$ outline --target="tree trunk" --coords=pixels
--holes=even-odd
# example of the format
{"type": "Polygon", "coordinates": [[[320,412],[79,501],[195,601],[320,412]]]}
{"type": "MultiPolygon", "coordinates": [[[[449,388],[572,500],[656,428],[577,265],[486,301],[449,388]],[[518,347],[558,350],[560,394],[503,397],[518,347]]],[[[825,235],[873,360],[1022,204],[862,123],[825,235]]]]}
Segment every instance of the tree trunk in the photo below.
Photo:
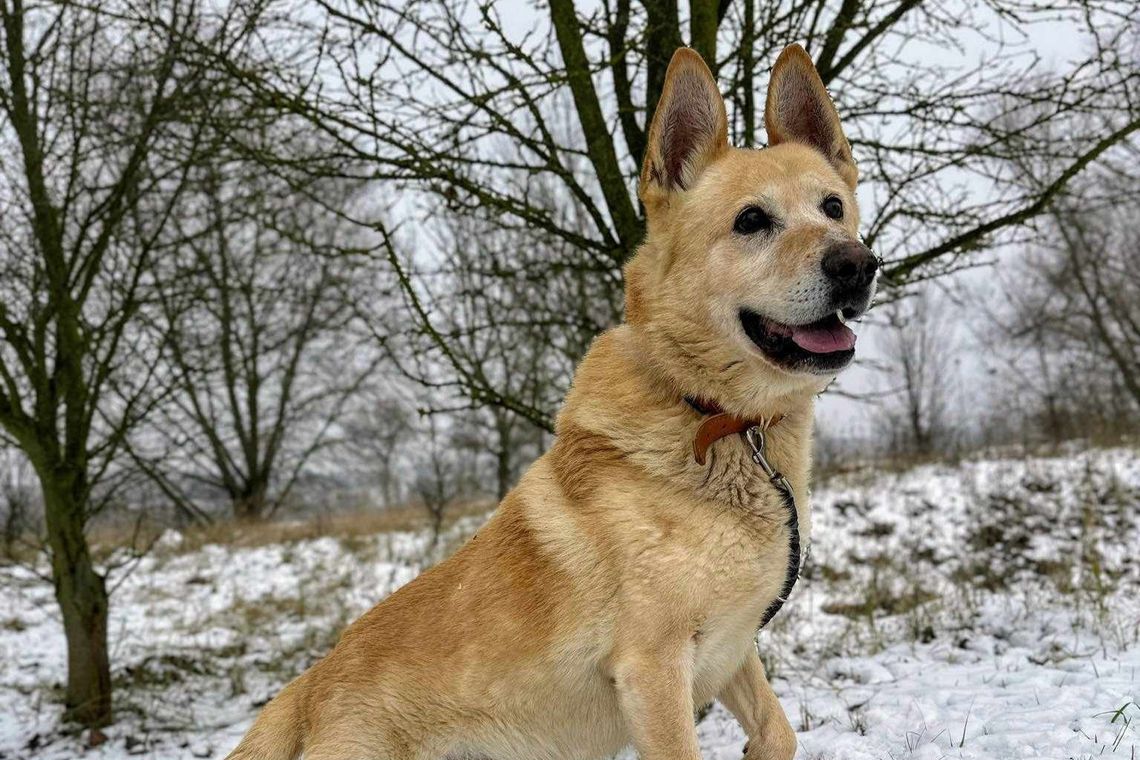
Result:
{"type": "Polygon", "coordinates": [[[445,505],[441,503],[435,504],[429,506],[432,533],[431,548],[434,549],[438,546],[442,532],[443,520],[445,505]]]}
{"type": "Polygon", "coordinates": [[[396,500],[395,495],[395,486],[391,464],[391,452],[388,452],[385,456],[381,458],[380,472],[380,476],[383,505],[385,509],[393,507],[396,500]]]}
{"type": "Polygon", "coordinates": [[[254,521],[263,519],[266,515],[268,504],[268,483],[261,481],[248,482],[243,490],[232,497],[233,511],[236,519],[254,521]]]}
{"type": "Polygon", "coordinates": [[[2,530],[3,554],[8,557],[14,557],[16,544],[26,530],[29,508],[23,492],[17,487],[13,487],[6,498],[6,511],[2,530]]]}
{"type": "Polygon", "coordinates": [[[741,86],[743,101],[743,133],[741,143],[743,147],[750,148],[755,146],[755,102],[754,79],[755,15],[754,0],[744,0],[744,16],[741,34],[741,75],[741,86]]]}
{"type": "Polygon", "coordinates": [[[646,90],[645,129],[648,133],[663,87],[667,67],[676,49],[682,45],[678,17],[677,0],[644,0],[643,5],[646,12],[646,26],[644,34],[644,47],[646,54],[646,90]]]}
{"type": "Polygon", "coordinates": [[[512,423],[505,412],[501,410],[495,410],[495,422],[497,441],[496,452],[496,474],[497,500],[501,502],[512,486],[513,441],[512,436],[512,423]]]}
{"type": "Polygon", "coordinates": [[[716,56],[717,33],[719,24],[718,0],[690,0],[690,36],[691,46],[702,57],[715,77],[718,67],[716,56]]]}
{"type": "Polygon", "coordinates": [[[107,641],[108,597],[104,578],[94,569],[84,532],[83,476],[57,470],[42,482],[56,600],[61,610],[68,651],[68,674],[65,698],[65,718],[89,727],[106,726],[112,721],[112,690],[107,641]]]}

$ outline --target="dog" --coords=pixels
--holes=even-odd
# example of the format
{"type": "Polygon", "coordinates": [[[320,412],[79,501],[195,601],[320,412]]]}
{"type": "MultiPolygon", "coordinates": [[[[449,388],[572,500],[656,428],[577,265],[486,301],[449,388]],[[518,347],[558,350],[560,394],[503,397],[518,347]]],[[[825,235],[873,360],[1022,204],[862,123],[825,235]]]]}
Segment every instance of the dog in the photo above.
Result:
{"type": "Polygon", "coordinates": [[[806,51],[794,45],[783,51],[773,68],[764,112],[769,146],[761,150],[729,147],[725,104],[709,69],[695,52],[680,48],[673,57],[651,126],[638,190],[647,217],[647,237],[625,267],[625,322],[594,339],[557,419],[555,443],[523,476],[489,520],[457,553],[389,596],[348,628],[334,649],[269,702],[229,760],[393,760],[444,758],[519,760],[604,758],[632,743],[642,760],[700,760],[694,711],[717,698],[739,720],[748,738],[746,760],[790,760],[797,740],[757,656],[756,629],[780,606],[798,571],[798,542],[810,533],[808,489],[814,397],[853,359],[855,336],[846,323],[870,308],[878,260],[859,240],[855,163],[834,107],[806,51]]]}

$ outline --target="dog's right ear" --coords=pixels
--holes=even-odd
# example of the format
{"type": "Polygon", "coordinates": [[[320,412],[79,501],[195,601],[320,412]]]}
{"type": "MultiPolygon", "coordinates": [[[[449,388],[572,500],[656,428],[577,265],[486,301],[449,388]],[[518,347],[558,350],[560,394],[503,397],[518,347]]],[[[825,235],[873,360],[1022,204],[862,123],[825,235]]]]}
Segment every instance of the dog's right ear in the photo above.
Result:
{"type": "Polygon", "coordinates": [[[668,67],[662,92],[649,130],[648,143],[639,184],[639,195],[648,208],[652,201],[672,192],[690,187],[705,167],[728,148],[727,121],[725,105],[713,75],[698,53],[688,48],[678,48],[668,67]]]}

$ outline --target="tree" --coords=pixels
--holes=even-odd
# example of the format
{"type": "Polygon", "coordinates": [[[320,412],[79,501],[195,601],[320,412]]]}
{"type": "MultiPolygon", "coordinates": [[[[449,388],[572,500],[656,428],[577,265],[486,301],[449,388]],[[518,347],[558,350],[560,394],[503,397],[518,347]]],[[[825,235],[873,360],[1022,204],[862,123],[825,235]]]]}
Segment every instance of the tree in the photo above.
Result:
{"type": "Polygon", "coordinates": [[[391,346],[393,363],[418,384],[444,391],[434,404],[421,405],[421,413],[468,412],[471,423],[481,430],[482,448],[494,456],[491,478],[500,499],[513,484],[520,465],[541,453],[540,437],[546,425],[545,410],[554,407],[566,391],[572,369],[595,335],[619,317],[615,312],[596,308],[611,301],[597,298],[597,291],[613,286],[613,282],[574,269],[573,252],[558,240],[538,241],[531,235],[465,218],[451,218],[438,231],[434,247],[442,252],[442,259],[435,269],[420,268],[415,274],[424,287],[416,297],[421,306],[437,315],[433,327],[446,337],[454,361],[468,371],[472,379],[457,378],[433,354],[433,335],[414,322],[403,344],[391,346]],[[465,400],[469,391],[481,385],[492,387],[515,403],[516,409],[465,400]],[[555,261],[566,261],[566,269],[553,277],[555,261]]]}
{"type": "Polygon", "coordinates": [[[1122,432],[1133,428],[1140,415],[1140,205],[1134,198],[1136,145],[1113,165],[1051,203],[1029,255],[1005,280],[1004,293],[1013,312],[1004,325],[1007,338],[1029,356],[1014,364],[1019,386],[1038,395],[1043,426],[1052,439],[1099,432],[1122,432]]]}
{"type": "Polygon", "coordinates": [[[100,507],[130,429],[153,407],[156,349],[133,329],[137,313],[151,291],[154,249],[182,193],[211,100],[203,58],[192,56],[186,40],[206,38],[207,28],[191,3],[104,3],[84,5],[48,2],[26,7],[21,0],[0,1],[3,43],[0,47],[0,134],[8,160],[0,171],[0,212],[5,220],[0,236],[0,425],[30,461],[41,486],[52,577],[67,639],[68,674],[65,695],[67,716],[89,726],[105,725],[112,719],[111,681],[107,641],[108,584],[93,562],[85,533],[86,522],[100,507]]]}
{"type": "MultiPolygon", "coordinates": [[[[141,434],[139,463],[159,482],[165,493],[193,513],[203,512],[194,502],[222,494],[238,519],[261,519],[277,511],[313,455],[331,442],[348,401],[375,368],[380,354],[353,337],[357,279],[365,280],[360,257],[337,246],[354,237],[338,219],[293,190],[285,180],[244,158],[214,155],[194,168],[191,185],[165,245],[157,312],[149,323],[161,340],[162,371],[171,377],[172,391],[167,402],[157,409],[157,423],[141,434]]],[[[331,181],[311,189],[348,206],[352,188],[331,181]]]]}
{"type": "Polygon", "coordinates": [[[365,482],[378,488],[382,505],[387,508],[397,505],[404,496],[403,484],[399,476],[401,465],[407,461],[405,450],[413,441],[414,428],[410,406],[393,393],[384,391],[371,383],[354,395],[354,403],[341,424],[344,432],[337,450],[345,456],[340,462],[350,461],[365,482]]]}
{"type": "Polygon", "coordinates": [[[440,417],[432,416],[428,418],[428,435],[417,464],[413,487],[416,495],[427,513],[432,537],[430,547],[433,551],[438,548],[439,540],[442,534],[446,512],[460,497],[472,495],[473,489],[475,457],[463,438],[463,416],[457,416],[451,421],[459,424],[459,429],[448,429],[440,417]]]}
{"type": "MultiPolygon", "coordinates": [[[[667,63],[675,47],[688,42],[707,59],[726,90],[735,142],[757,144],[756,74],[790,41],[804,42],[833,92],[870,195],[866,241],[886,253],[885,285],[896,286],[972,264],[980,248],[1010,241],[1067,183],[1140,126],[1135,104],[1140,74],[1127,55],[1137,28],[1137,9],[1131,0],[1057,0],[1047,3],[894,0],[888,3],[800,0],[757,5],[749,0],[691,0],[687,15],[674,2],[606,0],[598,7],[553,0],[535,14],[533,28],[519,33],[517,19],[502,19],[493,4],[446,0],[319,2],[312,17],[289,27],[273,56],[303,64],[306,77],[291,69],[244,81],[252,97],[305,118],[368,169],[368,177],[393,182],[416,193],[428,225],[443,211],[533,236],[545,249],[555,239],[574,255],[552,259],[545,279],[560,280],[573,270],[620,284],[600,294],[620,314],[621,266],[643,238],[644,219],[632,192],[667,63]],[[1085,51],[1067,68],[1044,72],[1025,29],[1061,18],[1081,33],[1085,51]],[[1028,188],[1006,170],[1010,158],[1027,153],[1053,155],[1050,173],[1028,188]],[[1081,136],[1080,140],[1031,140],[1034,125],[1047,122],[1081,136]],[[962,53],[963,37],[985,40],[978,55],[962,53]],[[1100,126],[1092,132],[1076,129],[1090,117],[1100,126]],[[1033,121],[1002,118],[1031,110],[1033,121]]],[[[424,326],[466,397],[481,405],[501,406],[550,429],[550,408],[532,409],[458,357],[445,331],[424,326]]],[[[424,285],[411,275],[399,278],[410,300],[418,298],[424,285]]],[[[504,250],[504,278],[525,264],[504,250]]],[[[429,320],[432,310],[412,307],[417,321],[429,320]]]]}
{"type": "Polygon", "coordinates": [[[922,290],[883,307],[888,328],[882,335],[881,369],[888,382],[897,386],[893,393],[887,394],[882,401],[881,426],[891,451],[929,456],[949,441],[950,427],[948,419],[956,389],[955,359],[958,342],[954,321],[947,316],[945,303],[928,290],[922,290]]]}
{"type": "Polygon", "coordinates": [[[39,531],[40,515],[34,489],[34,476],[22,452],[9,446],[3,446],[0,450],[0,555],[11,559],[16,556],[17,548],[28,543],[28,534],[39,531]]]}

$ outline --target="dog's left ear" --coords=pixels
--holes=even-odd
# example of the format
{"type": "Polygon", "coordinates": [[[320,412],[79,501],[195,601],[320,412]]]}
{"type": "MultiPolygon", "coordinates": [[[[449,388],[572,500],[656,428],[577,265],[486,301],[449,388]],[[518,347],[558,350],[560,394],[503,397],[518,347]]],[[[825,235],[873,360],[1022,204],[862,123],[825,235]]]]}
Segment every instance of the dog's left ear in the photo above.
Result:
{"type": "Polygon", "coordinates": [[[780,54],[773,69],[768,90],[765,112],[765,123],[770,145],[793,142],[809,145],[823,154],[853,191],[856,185],[858,174],[848,141],[842,130],[838,114],[818,73],[806,51],[800,45],[790,45],[780,54]]]}
{"type": "Polygon", "coordinates": [[[675,53],[668,67],[661,95],[651,124],[639,186],[640,197],[647,206],[660,194],[689,188],[705,167],[728,148],[726,109],[714,77],[699,54],[688,48],[680,48],[675,53]]]}

